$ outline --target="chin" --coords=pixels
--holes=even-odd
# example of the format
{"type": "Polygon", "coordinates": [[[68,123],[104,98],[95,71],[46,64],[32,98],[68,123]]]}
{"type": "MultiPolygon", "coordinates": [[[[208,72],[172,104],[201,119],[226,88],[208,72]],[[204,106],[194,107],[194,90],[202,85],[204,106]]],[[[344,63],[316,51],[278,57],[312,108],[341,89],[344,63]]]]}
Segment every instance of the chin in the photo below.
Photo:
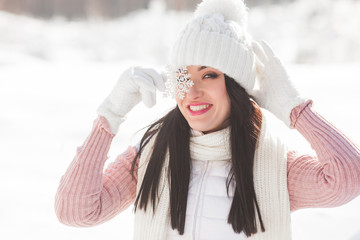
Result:
{"type": "Polygon", "coordinates": [[[194,130],[200,131],[204,131],[204,127],[200,126],[198,125],[200,124],[193,124],[189,123],[189,126],[194,130]]]}
{"type": "Polygon", "coordinates": [[[190,127],[194,130],[200,131],[204,133],[204,134],[214,132],[219,131],[229,126],[230,125],[228,121],[226,120],[221,124],[214,124],[214,122],[209,122],[209,124],[204,124],[204,122],[195,122],[197,123],[191,122],[193,123],[188,122],[190,127]]]}
{"type": "Polygon", "coordinates": [[[201,124],[189,124],[192,129],[198,131],[200,131],[205,133],[206,132],[211,132],[212,130],[212,128],[210,127],[204,126],[203,124],[199,125],[201,124]]]}

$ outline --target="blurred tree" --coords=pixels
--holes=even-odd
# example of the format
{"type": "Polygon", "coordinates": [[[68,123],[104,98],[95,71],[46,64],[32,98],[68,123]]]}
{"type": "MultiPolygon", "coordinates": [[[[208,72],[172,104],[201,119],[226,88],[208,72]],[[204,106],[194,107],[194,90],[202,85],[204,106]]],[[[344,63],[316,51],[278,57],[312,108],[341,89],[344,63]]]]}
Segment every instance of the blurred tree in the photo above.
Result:
{"type": "Polygon", "coordinates": [[[173,9],[178,11],[187,10],[194,10],[197,5],[197,4],[201,2],[201,0],[165,0],[166,4],[169,9],[173,9]]]}
{"type": "MultiPolygon", "coordinates": [[[[184,10],[188,10],[193,11],[196,7],[202,0],[164,0],[168,8],[180,11],[184,10]]],[[[244,1],[248,7],[250,7],[267,4],[277,4],[287,2],[292,2],[297,0],[244,0],[244,1]]]]}
{"type": "Polygon", "coordinates": [[[134,10],[148,8],[150,0],[0,0],[0,10],[3,10],[17,14],[29,14],[38,17],[48,18],[56,15],[60,15],[70,19],[97,16],[99,17],[112,18],[118,17],[126,14],[134,10]]]}
{"type": "Polygon", "coordinates": [[[293,2],[297,0],[244,0],[244,1],[248,7],[252,7],[262,5],[281,4],[282,3],[293,2]]]}
{"type": "MultiPolygon", "coordinates": [[[[0,10],[3,10],[18,14],[28,14],[40,17],[48,18],[58,14],[70,19],[96,16],[99,17],[112,18],[119,17],[137,9],[141,9],[148,8],[150,0],[0,0],[0,10]]],[[[193,11],[201,0],[163,0],[166,4],[168,9],[171,9],[179,11],[193,11]]],[[[275,4],[296,1],[294,0],[244,0],[246,4],[250,7],[267,4],[275,4]]]]}
{"type": "MultiPolygon", "coordinates": [[[[60,15],[64,16],[69,19],[82,18],[86,17],[86,6],[88,1],[86,0],[50,0],[55,4],[53,5],[54,11],[54,15],[60,15]]],[[[38,2],[41,0],[34,0],[38,2]]]]}
{"type": "Polygon", "coordinates": [[[135,0],[137,1],[131,0],[87,0],[87,4],[86,11],[88,16],[105,16],[113,18],[127,14],[129,12],[139,9],[145,9],[149,7],[149,4],[150,0],[135,0]]]}
{"type": "Polygon", "coordinates": [[[2,10],[6,10],[10,12],[16,13],[18,14],[22,12],[22,5],[20,1],[3,0],[0,0],[0,9],[2,10]]]}
{"type": "Polygon", "coordinates": [[[54,6],[53,1],[44,1],[40,3],[36,0],[24,0],[26,1],[21,1],[23,2],[22,7],[22,12],[29,12],[33,15],[38,16],[42,16],[47,18],[52,16],[54,13],[54,6]]]}

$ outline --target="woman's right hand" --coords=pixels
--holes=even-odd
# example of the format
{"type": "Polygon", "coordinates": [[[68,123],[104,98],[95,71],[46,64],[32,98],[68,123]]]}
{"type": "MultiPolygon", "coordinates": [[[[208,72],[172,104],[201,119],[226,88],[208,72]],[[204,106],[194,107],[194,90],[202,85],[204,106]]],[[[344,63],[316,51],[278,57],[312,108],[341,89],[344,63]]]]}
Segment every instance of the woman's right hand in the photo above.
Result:
{"type": "Polygon", "coordinates": [[[156,90],[165,91],[165,76],[159,72],[151,68],[131,67],[123,72],[115,86],[110,94],[97,109],[98,114],[106,118],[109,123],[112,132],[116,134],[119,126],[124,120],[127,113],[142,100],[146,106],[150,108],[156,104],[156,90]]]}

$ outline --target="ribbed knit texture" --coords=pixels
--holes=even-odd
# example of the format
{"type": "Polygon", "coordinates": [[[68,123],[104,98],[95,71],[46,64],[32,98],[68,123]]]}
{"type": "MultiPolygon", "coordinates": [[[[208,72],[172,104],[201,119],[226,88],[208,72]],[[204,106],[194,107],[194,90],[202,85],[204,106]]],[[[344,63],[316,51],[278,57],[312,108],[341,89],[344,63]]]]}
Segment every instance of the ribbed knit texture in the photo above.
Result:
{"type": "MultiPolygon", "coordinates": [[[[360,152],[359,148],[331,124],[311,108],[311,102],[307,102],[293,109],[291,116],[292,127],[296,129],[309,141],[316,152],[317,156],[304,155],[294,151],[287,152],[287,184],[291,211],[309,207],[335,207],[346,203],[360,194],[360,152]]],[[[105,119],[100,116],[94,123],[94,127],[84,144],[79,148],[73,161],[60,181],[55,200],[55,211],[60,221],[65,224],[75,226],[92,226],[106,221],[128,207],[135,200],[136,184],[129,172],[131,162],[135,156],[137,148],[131,147],[113,161],[103,173],[103,168],[113,136],[105,119]]]]}
{"type": "MultiPolygon", "coordinates": [[[[254,184],[256,196],[266,230],[265,232],[259,232],[248,239],[261,240],[286,240],[291,239],[290,214],[290,209],[289,198],[287,190],[286,165],[286,150],[285,146],[277,136],[270,130],[275,117],[270,114],[266,110],[262,110],[263,114],[262,124],[258,147],[255,152],[254,160],[254,184]]],[[[135,239],[144,239],[159,240],[166,240],[165,230],[169,225],[169,185],[167,179],[167,174],[163,174],[164,181],[160,188],[162,192],[158,207],[154,214],[150,211],[137,210],[135,217],[135,239]]],[[[197,137],[190,137],[190,154],[194,160],[205,160],[207,157],[213,160],[231,157],[231,152],[225,152],[220,149],[229,144],[229,131],[223,130],[216,133],[197,137]]],[[[141,157],[139,164],[143,169],[138,171],[139,176],[138,188],[140,187],[149,156],[152,150],[152,143],[149,143],[141,157]]],[[[164,167],[163,173],[167,173],[167,167],[164,167]]],[[[261,229],[259,221],[257,229],[261,229]]],[[[217,227],[208,225],[208,227],[217,227]]]]}
{"type": "Polygon", "coordinates": [[[252,93],[255,83],[256,71],[255,60],[255,56],[251,46],[251,36],[246,32],[247,24],[247,8],[242,0],[226,0],[221,1],[211,0],[203,0],[198,6],[197,10],[195,11],[194,16],[181,31],[175,42],[170,55],[170,63],[173,69],[177,69],[184,66],[208,66],[216,69],[235,79],[248,93],[252,93]]]}
{"type": "Polygon", "coordinates": [[[60,182],[55,199],[55,210],[60,222],[69,225],[83,227],[96,225],[107,221],[125,209],[134,202],[136,187],[136,178],[134,181],[130,174],[131,162],[136,153],[134,148],[129,148],[125,153],[121,155],[112,163],[111,163],[103,174],[103,169],[112,140],[114,136],[111,132],[110,127],[104,117],[99,117],[94,123],[94,128],[82,146],[77,149],[76,155],[60,182]]]}
{"type": "Polygon", "coordinates": [[[230,127],[218,131],[206,134],[201,132],[192,130],[192,137],[190,138],[191,168],[190,180],[187,201],[185,226],[183,235],[179,235],[177,229],[172,229],[170,225],[167,230],[166,240],[190,240],[194,239],[203,240],[217,240],[221,239],[232,240],[239,240],[247,238],[243,233],[239,234],[234,232],[232,226],[227,222],[234,194],[234,180],[231,184],[227,193],[226,183],[231,165],[231,153],[229,147],[229,141],[230,127]]]}
{"type": "Polygon", "coordinates": [[[205,160],[209,161],[214,160],[231,160],[231,153],[230,149],[229,140],[230,128],[226,128],[224,129],[213,133],[207,134],[199,134],[198,130],[194,135],[194,130],[192,136],[190,139],[190,152],[192,160],[205,160]]]}
{"type": "Polygon", "coordinates": [[[195,30],[191,29],[186,31],[186,33],[182,34],[174,45],[173,49],[171,62],[174,67],[197,65],[204,66],[210,66],[226,74],[234,79],[250,93],[253,89],[256,75],[254,55],[250,48],[224,34],[221,34],[204,30],[199,32],[195,30]]]}
{"type": "MultiPolygon", "coordinates": [[[[229,200],[226,191],[226,179],[229,173],[231,162],[231,153],[229,150],[229,140],[230,128],[228,128],[217,132],[191,138],[192,149],[196,150],[196,154],[191,150],[193,166],[192,171],[202,171],[203,179],[199,181],[190,181],[191,187],[196,189],[201,188],[198,192],[201,196],[188,195],[188,205],[191,208],[187,210],[188,215],[186,220],[192,220],[191,226],[185,224],[185,235],[181,236],[174,234],[174,231],[169,231],[167,240],[178,239],[246,239],[245,235],[234,233],[231,225],[227,224],[227,217],[229,213],[233,196],[232,191],[235,189],[230,190],[231,195],[229,200]],[[205,162],[205,169],[199,162],[205,162]],[[207,187],[210,183],[212,187],[207,187]],[[213,203],[212,207],[208,206],[213,203]]],[[[253,235],[248,239],[265,239],[269,240],[274,239],[291,239],[290,222],[290,211],[286,180],[286,151],[285,146],[274,132],[269,129],[274,125],[274,116],[262,109],[263,114],[262,125],[258,148],[255,154],[254,172],[255,184],[255,190],[265,227],[267,232],[253,235]]],[[[258,222],[258,230],[261,226],[258,222]]]]}
{"type": "MultiPolygon", "coordinates": [[[[266,114],[267,111],[262,110],[263,117],[258,147],[255,152],[254,160],[254,182],[256,195],[262,218],[266,232],[257,231],[259,232],[247,239],[266,240],[291,240],[290,214],[290,206],[287,185],[287,166],[286,157],[287,149],[281,138],[272,130],[272,124],[276,123],[275,117],[271,114],[266,114]]],[[[258,229],[261,229],[259,222],[258,223],[258,229]]]]}
{"type": "MultiPolygon", "coordinates": [[[[164,172],[163,170],[159,181],[159,193],[158,191],[159,201],[154,215],[152,208],[152,204],[148,205],[146,212],[142,209],[138,208],[135,214],[134,239],[148,240],[152,239],[156,240],[165,239],[166,230],[169,223],[169,205],[170,203],[168,181],[167,174],[168,176],[167,168],[164,168],[164,172]]],[[[138,194],[146,169],[148,161],[148,156],[149,158],[153,149],[153,144],[155,140],[155,137],[153,137],[144,149],[141,155],[139,162],[138,175],[137,194],[138,194]]],[[[169,162],[168,153],[165,158],[164,166],[167,166],[169,162]]]]}
{"type": "Polygon", "coordinates": [[[307,155],[303,155],[294,151],[288,152],[288,185],[292,211],[303,208],[316,207],[335,207],[349,202],[360,194],[360,148],[350,140],[334,126],[311,108],[313,102],[309,101],[294,109],[291,114],[292,124],[310,143],[312,148],[315,149],[317,156],[307,155]]]}

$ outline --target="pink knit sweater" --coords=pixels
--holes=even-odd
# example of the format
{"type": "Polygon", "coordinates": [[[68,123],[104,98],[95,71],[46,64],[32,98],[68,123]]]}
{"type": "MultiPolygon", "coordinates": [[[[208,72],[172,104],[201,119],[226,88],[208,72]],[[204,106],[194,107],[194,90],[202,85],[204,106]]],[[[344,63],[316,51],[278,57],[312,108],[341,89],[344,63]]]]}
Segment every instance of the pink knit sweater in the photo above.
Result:
{"type": "MultiPolygon", "coordinates": [[[[338,130],[311,108],[313,102],[309,101],[291,110],[291,126],[299,131],[311,145],[317,155],[302,155],[295,151],[288,152],[287,159],[288,190],[289,194],[291,211],[309,207],[333,207],[345,204],[360,194],[360,149],[338,130]]],[[[94,123],[92,131],[82,146],[78,148],[75,158],[62,178],[55,199],[55,211],[60,221],[65,224],[75,226],[93,226],[107,221],[125,209],[135,201],[137,180],[132,178],[130,171],[132,161],[136,154],[136,147],[130,147],[110,164],[104,172],[103,168],[114,134],[112,134],[105,118],[99,117],[94,123]]]]}

